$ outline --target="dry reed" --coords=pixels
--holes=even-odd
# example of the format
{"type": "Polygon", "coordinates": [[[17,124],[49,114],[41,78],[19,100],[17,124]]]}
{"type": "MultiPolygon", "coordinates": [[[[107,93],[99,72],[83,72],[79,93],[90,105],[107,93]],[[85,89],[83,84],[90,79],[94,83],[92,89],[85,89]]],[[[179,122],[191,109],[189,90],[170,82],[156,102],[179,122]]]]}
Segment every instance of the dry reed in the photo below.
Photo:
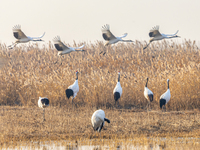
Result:
{"type": "MultiPolygon", "coordinates": [[[[12,50],[8,50],[5,45],[0,44],[0,55],[8,60],[8,61],[0,71],[0,78],[1,82],[0,87],[1,92],[0,97],[0,105],[7,105],[12,106],[16,105],[23,106],[37,106],[38,96],[47,96],[50,100],[51,106],[60,106],[71,107],[71,100],[66,99],[65,91],[69,85],[73,83],[75,79],[75,71],[79,70],[79,84],[80,90],[77,96],[74,100],[77,107],[85,106],[94,107],[103,107],[101,106],[113,107],[114,101],[112,92],[117,82],[117,71],[121,71],[121,84],[123,89],[123,93],[119,103],[122,108],[133,108],[144,109],[147,103],[143,95],[144,85],[148,76],[150,80],[148,86],[154,92],[154,101],[152,104],[153,109],[159,109],[159,97],[167,90],[167,79],[170,79],[171,100],[167,105],[169,110],[188,110],[200,108],[200,58],[200,52],[195,42],[187,41],[181,44],[176,44],[171,41],[155,42],[149,48],[144,51],[143,46],[138,40],[133,44],[126,44],[122,43],[108,47],[104,47],[102,42],[97,41],[95,44],[86,44],[87,52],[83,53],[74,52],[61,57],[57,56],[57,52],[50,41],[48,48],[46,45],[39,49],[37,44],[26,47],[22,45],[12,50]],[[104,55],[100,52],[106,52],[104,55]]],[[[79,46],[75,42],[73,46],[79,46]]]]}
{"type": "MultiPolygon", "coordinates": [[[[160,136],[175,135],[180,136],[184,134],[193,136],[200,135],[199,130],[199,126],[200,90],[200,52],[195,42],[187,41],[181,44],[177,44],[170,41],[156,42],[151,45],[145,50],[143,50],[143,44],[137,41],[133,44],[127,44],[121,43],[108,47],[104,47],[102,42],[97,41],[95,44],[85,42],[87,51],[83,53],[74,52],[61,57],[57,56],[57,52],[51,43],[47,46],[40,48],[36,44],[26,47],[22,45],[12,50],[8,50],[4,44],[0,44],[0,56],[8,61],[0,70],[0,112],[0,120],[1,141],[25,139],[61,139],[82,137],[95,138],[91,128],[90,118],[93,112],[99,108],[103,108],[106,112],[106,116],[110,117],[112,124],[104,128],[108,131],[102,131],[102,136],[106,138],[123,138],[140,135],[151,136],[151,135],[160,136]],[[79,86],[80,90],[74,101],[76,105],[75,111],[71,109],[71,100],[66,99],[65,90],[75,81],[75,73],[76,69],[80,72],[79,77],[79,86]],[[167,79],[170,79],[171,100],[167,105],[167,113],[159,113],[159,96],[167,90],[167,79]],[[154,92],[154,100],[151,106],[153,111],[148,114],[144,112],[147,102],[143,95],[144,85],[148,76],[149,82],[148,87],[154,92]],[[112,92],[117,82],[117,71],[121,71],[121,85],[123,89],[123,94],[119,101],[120,107],[116,110],[114,106],[114,100],[112,92]],[[41,115],[42,111],[37,106],[38,96],[45,96],[49,98],[50,102],[50,106],[46,112],[46,118],[47,122],[42,122],[41,115]],[[183,111],[183,114],[178,112],[175,111],[183,111]],[[186,112],[192,110],[191,114],[186,112]],[[120,118],[114,121],[113,118],[120,118]]],[[[79,46],[75,42],[73,46],[79,46]]]]}

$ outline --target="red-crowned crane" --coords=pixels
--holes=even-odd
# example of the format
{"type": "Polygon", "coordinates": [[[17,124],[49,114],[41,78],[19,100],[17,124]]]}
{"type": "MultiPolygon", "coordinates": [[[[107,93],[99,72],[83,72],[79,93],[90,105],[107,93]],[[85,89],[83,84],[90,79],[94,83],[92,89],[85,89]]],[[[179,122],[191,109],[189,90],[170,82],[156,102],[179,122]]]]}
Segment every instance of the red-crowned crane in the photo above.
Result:
{"type": "Polygon", "coordinates": [[[153,100],[153,93],[150,89],[149,90],[147,86],[148,82],[148,77],[147,80],[144,90],[144,95],[145,97],[148,101],[147,107],[149,104],[149,110],[150,108],[150,102],[154,101],[153,100]]]}
{"type": "Polygon", "coordinates": [[[73,100],[76,96],[79,91],[78,78],[78,71],[76,71],[76,79],[74,83],[68,87],[68,88],[65,92],[68,99],[72,96],[72,107],[73,105],[73,100]]]}
{"type": "Polygon", "coordinates": [[[159,26],[156,26],[154,27],[150,30],[149,35],[150,38],[149,43],[142,49],[146,49],[151,42],[164,39],[175,38],[179,37],[178,35],[177,37],[178,29],[177,32],[174,34],[161,34],[159,31],[159,26]]]}
{"type": "Polygon", "coordinates": [[[118,101],[120,98],[122,94],[122,88],[120,84],[120,73],[118,70],[118,81],[113,91],[115,103],[115,105],[116,105],[117,100],[119,105],[119,101],[118,101]]]}
{"type": "Polygon", "coordinates": [[[106,118],[105,117],[105,112],[103,110],[99,109],[100,110],[96,110],[93,114],[91,120],[94,131],[102,132],[101,131],[102,127],[103,128],[105,120],[107,123],[110,123],[110,120],[106,118]]]}
{"type": "Polygon", "coordinates": [[[49,99],[45,97],[39,97],[38,104],[39,107],[42,108],[43,108],[43,121],[45,121],[45,108],[49,106],[49,99]]]}
{"type": "Polygon", "coordinates": [[[22,32],[21,27],[20,25],[15,25],[13,28],[13,34],[16,39],[17,39],[14,44],[8,46],[9,50],[10,49],[14,48],[17,44],[22,43],[26,43],[30,41],[43,41],[41,38],[45,35],[45,31],[41,36],[37,37],[33,37],[27,36],[22,32]]]}
{"type": "Polygon", "coordinates": [[[84,52],[86,50],[81,49],[85,46],[83,43],[83,45],[79,47],[76,47],[72,48],[74,47],[69,47],[64,44],[61,40],[59,36],[58,36],[53,39],[53,40],[55,48],[58,50],[58,55],[62,55],[70,53],[76,51],[74,52],[80,51],[84,52]]]}
{"type": "Polygon", "coordinates": [[[103,26],[102,27],[102,35],[104,39],[105,41],[106,39],[106,43],[103,45],[107,46],[111,44],[112,44],[116,43],[120,41],[125,42],[134,42],[131,40],[123,40],[122,38],[126,37],[127,35],[127,33],[125,33],[121,36],[120,37],[116,37],[112,34],[110,30],[110,26],[107,24],[103,26]]]}
{"type": "Polygon", "coordinates": [[[171,97],[169,86],[169,79],[167,79],[168,88],[166,92],[160,96],[160,106],[161,110],[162,108],[166,109],[165,105],[168,103],[171,97]]]}

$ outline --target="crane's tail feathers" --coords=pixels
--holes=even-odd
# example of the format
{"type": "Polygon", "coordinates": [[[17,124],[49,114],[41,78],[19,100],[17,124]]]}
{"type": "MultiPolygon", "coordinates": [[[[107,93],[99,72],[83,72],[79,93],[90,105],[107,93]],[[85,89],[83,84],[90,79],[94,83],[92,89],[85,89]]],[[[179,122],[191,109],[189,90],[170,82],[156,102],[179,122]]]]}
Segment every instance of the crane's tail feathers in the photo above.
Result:
{"type": "Polygon", "coordinates": [[[102,27],[102,31],[105,30],[110,30],[110,26],[107,24],[103,26],[102,27]]]}
{"type": "Polygon", "coordinates": [[[104,118],[104,121],[108,121],[106,122],[110,123],[110,120],[106,118],[104,118]]]}
{"type": "Polygon", "coordinates": [[[72,96],[74,95],[73,90],[71,89],[67,89],[65,92],[68,99],[72,96]]]}

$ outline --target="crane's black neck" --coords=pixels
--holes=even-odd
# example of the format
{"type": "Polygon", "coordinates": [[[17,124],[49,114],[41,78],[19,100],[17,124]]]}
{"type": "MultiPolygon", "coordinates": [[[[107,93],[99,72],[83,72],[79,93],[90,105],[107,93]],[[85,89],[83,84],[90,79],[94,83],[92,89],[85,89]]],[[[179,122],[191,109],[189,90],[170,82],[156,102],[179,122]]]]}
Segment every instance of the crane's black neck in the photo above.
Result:
{"type": "Polygon", "coordinates": [[[169,79],[168,81],[168,90],[169,88],[169,79]]]}
{"type": "Polygon", "coordinates": [[[148,78],[147,77],[146,88],[148,83],[148,78]]]}
{"type": "Polygon", "coordinates": [[[120,82],[120,74],[118,74],[118,82],[120,82]]]}
{"type": "Polygon", "coordinates": [[[78,72],[76,72],[76,80],[78,80],[78,72]]]}

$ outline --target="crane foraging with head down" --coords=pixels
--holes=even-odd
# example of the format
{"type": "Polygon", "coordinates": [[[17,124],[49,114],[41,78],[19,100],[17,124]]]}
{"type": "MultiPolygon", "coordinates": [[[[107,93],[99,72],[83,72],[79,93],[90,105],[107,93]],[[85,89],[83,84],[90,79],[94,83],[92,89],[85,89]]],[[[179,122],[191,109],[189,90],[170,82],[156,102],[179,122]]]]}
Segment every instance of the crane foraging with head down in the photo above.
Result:
{"type": "Polygon", "coordinates": [[[66,46],[62,41],[61,43],[61,40],[59,36],[58,36],[53,39],[53,40],[55,48],[59,51],[58,54],[58,55],[62,55],[70,53],[74,51],[78,52],[79,51],[83,52],[86,50],[81,49],[85,46],[83,43],[83,45],[79,47],[74,47],[76,48],[66,46]]]}
{"type": "Polygon", "coordinates": [[[160,106],[161,110],[162,108],[166,109],[165,105],[168,103],[171,97],[169,86],[169,79],[167,79],[168,88],[166,92],[160,96],[160,106]]]}
{"type": "Polygon", "coordinates": [[[49,106],[49,102],[48,98],[44,97],[39,97],[38,104],[39,107],[42,108],[43,108],[43,121],[45,121],[45,108],[49,106]]]}
{"type": "Polygon", "coordinates": [[[68,99],[72,96],[72,107],[73,105],[73,100],[76,96],[79,91],[78,78],[78,71],[76,71],[76,79],[74,83],[68,87],[68,88],[65,92],[68,99]]]}
{"type": "Polygon", "coordinates": [[[102,27],[102,35],[104,39],[105,41],[106,39],[106,43],[103,45],[107,46],[111,44],[112,44],[116,43],[120,41],[125,42],[134,42],[131,40],[123,40],[122,38],[126,37],[127,35],[127,33],[126,33],[119,37],[115,37],[111,32],[110,30],[110,26],[107,24],[103,26],[102,27]]]}
{"type": "Polygon", "coordinates": [[[101,131],[102,127],[103,128],[105,120],[107,123],[110,123],[110,120],[106,118],[105,117],[105,112],[103,110],[99,109],[100,110],[96,110],[93,114],[91,120],[94,131],[102,132],[101,131]]]}
{"type": "Polygon", "coordinates": [[[17,25],[13,27],[13,34],[16,39],[17,39],[14,44],[8,46],[10,50],[11,49],[14,48],[17,44],[21,43],[25,43],[31,41],[35,41],[33,42],[39,41],[43,41],[41,38],[45,35],[45,31],[41,36],[37,37],[33,37],[27,36],[22,32],[21,27],[20,25],[17,25]]]}
{"type": "Polygon", "coordinates": [[[159,26],[156,26],[154,27],[150,30],[149,35],[150,38],[149,43],[142,49],[146,49],[149,45],[151,42],[164,39],[175,38],[179,37],[178,35],[177,37],[178,29],[177,32],[174,34],[161,34],[159,31],[159,26]]]}
{"type": "Polygon", "coordinates": [[[144,95],[145,97],[148,101],[147,107],[149,104],[149,110],[150,108],[150,102],[154,101],[153,100],[153,93],[150,89],[149,90],[147,86],[148,82],[148,77],[147,80],[144,90],[144,95]]]}

